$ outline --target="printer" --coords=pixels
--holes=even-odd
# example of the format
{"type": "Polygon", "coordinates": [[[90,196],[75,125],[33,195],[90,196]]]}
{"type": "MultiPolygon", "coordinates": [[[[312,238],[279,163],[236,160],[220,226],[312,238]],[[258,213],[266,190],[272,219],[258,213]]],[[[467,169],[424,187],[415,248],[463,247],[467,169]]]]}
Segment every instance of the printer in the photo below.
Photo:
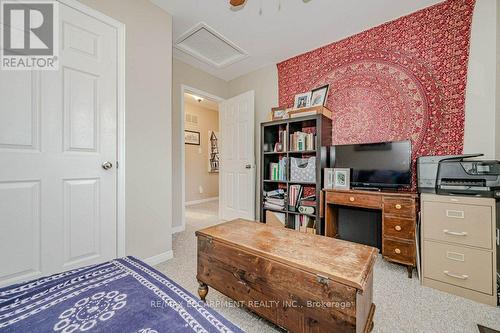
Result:
{"type": "Polygon", "coordinates": [[[424,193],[432,188],[439,194],[454,194],[471,195],[487,197],[500,198],[500,161],[490,160],[472,160],[471,158],[483,156],[482,154],[472,154],[470,155],[432,156],[422,157],[418,159],[417,164],[419,191],[424,193]]]}

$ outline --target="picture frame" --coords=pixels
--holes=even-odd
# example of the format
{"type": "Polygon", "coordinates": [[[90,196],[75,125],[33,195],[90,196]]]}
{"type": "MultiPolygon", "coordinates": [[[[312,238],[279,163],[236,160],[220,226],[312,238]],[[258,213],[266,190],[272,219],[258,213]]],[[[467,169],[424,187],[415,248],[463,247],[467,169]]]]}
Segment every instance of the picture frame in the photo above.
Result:
{"type": "Polygon", "coordinates": [[[349,190],[350,188],[350,175],[351,169],[349,168],[334,168],[333,171],[333,187],[334,189],[345,190],[349,190]]]}
{"type": "Polygon", "coordinates": [[[272,115],[272,120],[277,120],[286,119],[288,115],[287,110],[287,108],[281,107],[275,107],[271,109],[272,115]]]}
{"type": "Polygon", "coordinates": [[[190,145],[201,145],[200,132],[185,130],[184,133],[185,144],[190,145]]]}
{"type": "Polygon", "coordinates": [[[294,108],[297,109],[306,108],[310,106],[311,95],[311,91],[307,92],[295,95],[295,97],[294,108]]]}
{"type": "Polygon", "coordinates": [[[324,188],[327,189],[333,189],[334,181],[334,169],[332,168],[325,168],[324,171],[324,188]]]}
{"type": "Polygon", "coordinates": [[[209,130],[208,133],[208,172],[211,174],[215,173],[219,173],[220,165],[219,136],[220,138],[219,132],[209,130]]]}
{"type": "Polygon", "coordinates": [[[311,107],[318,106],[323,106],[326,104],[328,96],[329,88],[329,84],[320,87],[312,90],[311,95],[311,101],[310,103],[311,107]]]}

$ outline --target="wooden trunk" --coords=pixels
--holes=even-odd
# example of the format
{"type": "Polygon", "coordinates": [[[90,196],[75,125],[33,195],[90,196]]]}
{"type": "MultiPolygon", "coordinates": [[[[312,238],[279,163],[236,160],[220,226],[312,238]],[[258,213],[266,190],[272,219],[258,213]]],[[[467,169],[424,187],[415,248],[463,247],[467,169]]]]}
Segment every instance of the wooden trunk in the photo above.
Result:
{"type": "Polygon", "coordinates": [[[259,315],[291,332],[369,332],[373,325],[373,315],[375,307],[372,302],[373,294],[373,267],[378,250],[374,248],[330,238],[296,232],[282,228],[273,227],[251,221],[237,220],[198,231],[198,269],[197,278],[200,283],[200,296],[204,299],[208,291],[207,285],[237,301],[259,315]]]}

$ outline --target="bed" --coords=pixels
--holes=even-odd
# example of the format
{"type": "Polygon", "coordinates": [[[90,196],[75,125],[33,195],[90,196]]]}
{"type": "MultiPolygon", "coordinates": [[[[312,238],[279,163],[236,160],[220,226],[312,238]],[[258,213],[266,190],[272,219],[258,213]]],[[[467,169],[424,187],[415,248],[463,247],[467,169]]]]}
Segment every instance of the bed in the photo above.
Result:
{"type": "Polygon", "coordinates": [[[65,333],[80,332],[116,332],[151,333],[174,332],[197,332],[201,333],[232,332],[239,333],[243,331],[197,299],[187,291],[161,273],[132,256],[101,264],[82,268],[27,282],[0,289],[0,333],[53,332],[65,333]]]}

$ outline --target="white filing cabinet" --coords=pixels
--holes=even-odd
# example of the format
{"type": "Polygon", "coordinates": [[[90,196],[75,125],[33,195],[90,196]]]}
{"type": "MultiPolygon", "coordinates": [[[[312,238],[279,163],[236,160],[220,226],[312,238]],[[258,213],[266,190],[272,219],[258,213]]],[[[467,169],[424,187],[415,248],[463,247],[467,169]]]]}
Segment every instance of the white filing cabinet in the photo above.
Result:
{"type": "Polygon", "coordinates": [[[423,285],[471,299],[482,303],[497,306],[496,276],[497,272],[496,245],[496,232],[497,216],[495,199],[464,196],[447,196],[431,194],[421,194],[421,212],[422,216],[421,225],[422,267],[423,285]]]}

